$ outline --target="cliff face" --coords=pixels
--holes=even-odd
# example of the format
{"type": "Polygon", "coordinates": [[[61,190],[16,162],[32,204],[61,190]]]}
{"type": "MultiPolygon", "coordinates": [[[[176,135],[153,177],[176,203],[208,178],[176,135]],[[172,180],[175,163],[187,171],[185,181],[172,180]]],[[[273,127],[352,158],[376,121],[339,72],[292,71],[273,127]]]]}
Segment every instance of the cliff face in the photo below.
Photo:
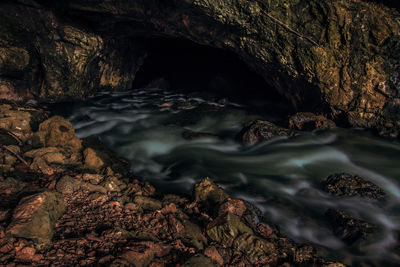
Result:
{"type": "Polygon", "coordinates": [[[239,55],[248,65],[294,104],[300,110],[312,109],[330,114],[334,118],[347,119],[351,125],[371,127],[380,122],[400,121],[400,12],[378,4],[347,0],[328,1],[310,0],[249,1],[245,0],[118,0],[114,1],[94,0],[73,0],[61,2],[20,0],[17,4],[1,4],[0,33],[0,92],[13,91],[16,98],[30,94],[45,99],[59,99],[67,97],[80,98],[100,89],[128,89],[145,54],[139,44],[130,38],[165,37],[183,38],[205,45],[232,51],[239,55]]]}

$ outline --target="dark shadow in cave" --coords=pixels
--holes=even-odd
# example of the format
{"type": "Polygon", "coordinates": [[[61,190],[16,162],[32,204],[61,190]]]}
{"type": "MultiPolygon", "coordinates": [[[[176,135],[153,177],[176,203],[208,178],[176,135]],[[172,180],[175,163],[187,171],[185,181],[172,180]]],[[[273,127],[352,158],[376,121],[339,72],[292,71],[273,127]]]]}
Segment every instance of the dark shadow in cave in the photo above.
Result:
{"type": "Polygon", "coordinates": [[[145,40],[145,46],[148,50],[148,56],[136,76],[133,88],[154,87],[163,86],[173,90],[177,90],[186,93],[200,92],[214,96],[222,101],[227,100],[248,106],[252,112],[259,114],[272,114],[275,116],[285,116],[295,111],[289,101],[278,93],[274,88],[271,88],[262,77],[251,70],[246,65],[237,55],[232,52],[196,44],[190,41],[179,39],[154,38],[145,40]],[[160,84],[160,78],[165,81],[160,84]]]}

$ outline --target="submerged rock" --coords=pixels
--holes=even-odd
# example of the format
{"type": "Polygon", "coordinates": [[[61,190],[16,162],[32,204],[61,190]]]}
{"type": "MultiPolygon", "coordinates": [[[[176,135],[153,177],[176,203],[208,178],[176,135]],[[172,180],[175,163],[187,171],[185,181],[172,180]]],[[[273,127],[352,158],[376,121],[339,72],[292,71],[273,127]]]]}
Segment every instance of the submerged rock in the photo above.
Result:
{"type": "Polygon", "coordinates": [[[350,197],[355,196],[364,197],[372,199],[383,199],[386,197],[386,193],[383,190],[373,183],[365,180],[357,175],[353,175],[345,173],[339,174],[333,174],[329,176],[326,180],[323,185],[323,189],[327,192],[334,195],[339,196],[346,196],[350,197]]]}
{"type": "Polygon", "coordinates": [[[354,218],[353,216],[345,212],[341,211],[337,209],[330,209],[324,214],[327,220],[331,226],[335,235],[342,240],[348,245],[350,245],[361,239],[365,239],[377,231],[377,227],[374,225],[359,219],[354,218]]]}
{"type": "Polygon", "coordinates": [[[55,221],[64,213],[65,207],[65,203],[63,197],[56,193],[52,192],[44,192],[29,196],[22,199],[14,211],[12,219],[6,230],[7,233],[17,237],[22,237],[35,240],[40,243],[50,243],[53,236],[55,221]]]}
{"type": "Polygon", "coordinates": [[[280,127],[270,122],[260,120],[256,120],[251,122],[239,133],[238,137],[243,143],[248,144],[254,144],[258,142],[265,141],[269,140],[275,137],[284,136],[291,136],[295,134],[292,130],[280,127]]]}
{"type": "Polygon", "coordinates": [[[328,119],[321,115],[316,115],[312,113],[308,112],[299,112],[289,118],[289,127],[292,129],[302,131],[322,130],[329,129],[337,127],[336,126],[334,122],[328,119]]]}

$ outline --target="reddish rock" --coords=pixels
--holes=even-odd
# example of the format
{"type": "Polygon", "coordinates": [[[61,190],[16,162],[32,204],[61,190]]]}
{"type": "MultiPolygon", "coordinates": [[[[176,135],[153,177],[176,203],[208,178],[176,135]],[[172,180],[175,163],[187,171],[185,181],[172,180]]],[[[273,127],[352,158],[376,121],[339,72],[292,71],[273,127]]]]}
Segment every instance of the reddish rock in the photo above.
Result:
{"type": "Polygon", "coordinates": [[[160,210],[162,212],[160,213],[166,214],[171,213],[175,213],[177,212],[177,208],[175,204],[173,203],[171,203],[167,205],[160,210]]]}
{"type": "Polygon", "coordinates": [[[234,214],[239,217],[242,217],[243,213],[247,210],[247,208],[243,200],[237,199],[231,199],[229,198],[225,203],[221,204],[220,208],[219,209],[218,216],[222,216],[227,213],[231,213],[234,214]]]}
{"type": "Polygon", "coordinates": [[[129,250],[124,252],[120,257],[124,259],[136,267],[141,267],[148,266],[152,260],[156,257],[162,257],[168,255],[171,249],[170,247],[160,244],[148,241],[143,242],[139,242],[134,248],[137,250],[129,250]]]}
{"type": "Polygon", "coordinates": [[[32,261],[34,256],[36,252],[36,250],[32,247],[25,247],[20,250],[16,252],[16,254],[15,258],[17,261],[26,262],[30,262],[32,261]]]}
{"type": "Polygon", "coordinates": [[[215,246],[211,246],[211,247],[206,248],[204,252],[205,255],[210,258],[214,261],[218,263],[218,264],[222,266],[224,264],[224,260],[218,251],[215,246]]]}

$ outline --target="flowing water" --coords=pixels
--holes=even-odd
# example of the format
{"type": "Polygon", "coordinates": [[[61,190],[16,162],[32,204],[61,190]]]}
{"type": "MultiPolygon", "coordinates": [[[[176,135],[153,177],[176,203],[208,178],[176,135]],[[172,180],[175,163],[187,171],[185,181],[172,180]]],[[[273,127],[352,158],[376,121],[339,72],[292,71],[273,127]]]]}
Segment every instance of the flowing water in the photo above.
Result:
{"type": "Polygon", "coordinates": [[[246,108],[223,99],[218,101],[212,97],[153,89],[147,89],[121,93],[102,93],[83,102],[61,107],[64,114],[72,121],[80,138],[96,135],[109,147],[132,162],[132,171],[136,176],[149,181],[165,192],[191,193],[193,184],[208,176],[218,183],[233,196],[251,202],[263,212],[264,217],[280,226],[281,230],[294,240],[301,243],[310,243],[319,248],[319,253],[333,260],[339,260],[348,264],[364,263],[368,265],[378,265],[384,261],[393,264],[400,261],[397,241],[400,230],[400,144],[376,137],[364,131],[339,129],[315,133],[306,133],[293,138],[278,138],[251,146],[242,145],[235,141],[235,137],[249,118],[246,108]],[[331,196],[321,190],[321,183],[331,174],[342,172],[356,174],[378,185],[389,195],[384,204],[358,198],[339,198],[331,196]],[[322,217],[328,208],[338,208],[378,226],[381,231],[370,240],[349,247],[334,235],[322,217]],[[188,141],[181,136],[186,130],[211,133],[188,141]],[[214,112],[195,112],[200,106],[202,111],[210,109],[214,112]]]}

